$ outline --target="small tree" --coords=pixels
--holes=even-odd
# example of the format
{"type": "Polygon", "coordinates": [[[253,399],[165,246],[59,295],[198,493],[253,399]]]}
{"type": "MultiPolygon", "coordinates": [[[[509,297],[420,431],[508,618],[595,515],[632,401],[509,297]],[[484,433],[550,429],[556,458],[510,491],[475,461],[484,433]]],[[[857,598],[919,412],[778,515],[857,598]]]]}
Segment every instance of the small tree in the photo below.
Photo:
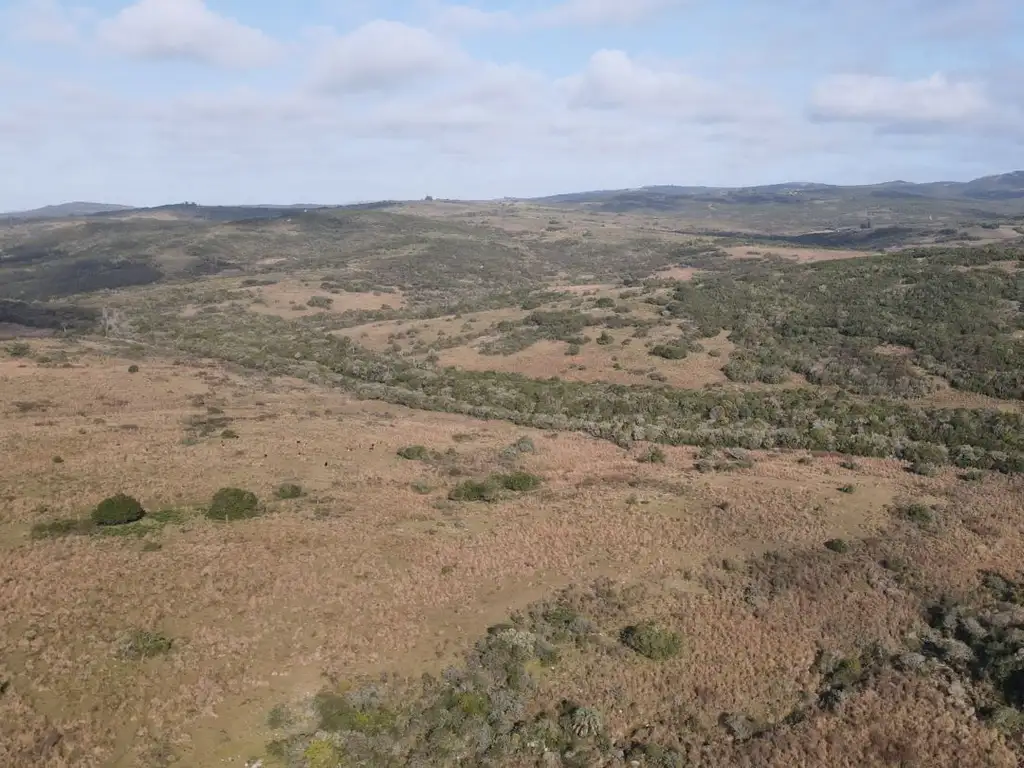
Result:
{"type": "Polygon", "coordinates": [[[212,519],[229,521],[252,518],[259,514],[258,498],[254,493],[240,489],[228,487],[218,490],[213,497],[211,504],[207,512],[207,517],[212,519]]]}
{"type": "Polygon", "coordinates": [[[91,513],[92,522],[102,526],[121,525],[137,521],[144,517],[145,512],[140,502],[136,498],[120,493],[101,501],[91,513]]]}

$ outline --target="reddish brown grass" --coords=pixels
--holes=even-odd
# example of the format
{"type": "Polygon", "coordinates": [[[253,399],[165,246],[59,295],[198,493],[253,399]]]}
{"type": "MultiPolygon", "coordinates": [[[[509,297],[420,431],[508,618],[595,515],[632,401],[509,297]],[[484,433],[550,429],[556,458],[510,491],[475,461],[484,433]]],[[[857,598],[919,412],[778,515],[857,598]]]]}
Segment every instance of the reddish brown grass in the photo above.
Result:
{"type": "MultiPolygon", "coordinates": [[[[86,348],[70,369],[0,359],[0,485],[5,493],[0,529],[4,566],[0,613],[9,618],[0,634],[0,676],[12,685],[0,702],[0,764],[12,766],[135,766],[168,749],[188,765],[240,764],[269,738],[262,721],[271,705],[301,698],[320,687],[323,672],[343,681],[388,670],[411,675],[449,663],[488,625],[565,585],[604,575],[649,586],[632,610],[662,618],[685,634],[687,655],[662,667],[587,657],[569,661],[546,678],[544,689],[585,699],[606,712],[614,733],[673,707],[754,709],[764,715],[783,712],[809,681],[807,667],[818,642],[845,647],[870,634],[891,638],[914,618],[910,599],[866,588],[855,572],[829,576],[775,598],[759,618],[741,603],[739,575],[721,571],[720,562],[770,550],[817,550],[828,537],[872,537],[890,522],[884,506],[899,497],[939,499],[971,516],[918,553],[922,571],[938,585],[968,585],[981,565],[1013,571],[1024,552],[1015,524],[1021,480],[995,476],[968,488],[950,470],[935,478],[912,477],[894,462],[864,460],[856,473],[839,467],[839,457],[821,457],[804,466],[787,454],[762,454],[753,469],[721,475],[696,473],[692,448],[666,448],[666,464],[638,464],[634,454],[582,435],[562,434],[557,439],[504,424],[362,402],[295,380],[240,376],[215,363],[143,360],[139,374],[128,374],[128,360],[86,348]],[[396,458],[395,450],[410,443],[458,450],[455,469],[475,477],[499,467],[498,451],[524,433],[539,447],[521,465],[545,478],[542,490],[495,505],[450,504],[443,495],[458,478],[428,464],[396,458]],[[35,541],[26,537],[31,523],[78,514],[117,490],[137,495],[149,509],[191,509],[186,522],[147,535],[163,548],[145,552],[139,539],[101,536],[35,541]],[[269,504],[269,514],[256,520],[218,525],[195,513],[224,484],[251,489],[269,504]],[[121,661],[112,652],[121,631],[135,626],[158,629],[176,639],[172,653],[140,664],[121,661]],[[183,444],[184,418],[220,407],[240,439],[183,444]],[[299,482],[308,494],[297,501],[275,502],[271,492],[283,481],[299,482]],[[409,486],[424,479],[438,490],[421,496],[409,486]],[[27,400],[47,404],[27,413],[13,405],[27,400]],[[858,485],[853,495],[836,490],[849,482],[858,485]]],[[[935,727],[927,696],[883,692],[852,710],[856,723],[894,706],[894,723],[937,750],[950,743],[935,727]]],[[[961,724],[963,765],[1003,764],[997,747],[973,726],[961,724]],[[986,743],[995,763],[974,760],[986,743]]],[[[778,745],[796,764],[827,765],[815,746],[835,739],[821,723],[803,741],[778,745]]],[[[847,736],[852,755],[868,755],[870,729],[847,736]]]]}

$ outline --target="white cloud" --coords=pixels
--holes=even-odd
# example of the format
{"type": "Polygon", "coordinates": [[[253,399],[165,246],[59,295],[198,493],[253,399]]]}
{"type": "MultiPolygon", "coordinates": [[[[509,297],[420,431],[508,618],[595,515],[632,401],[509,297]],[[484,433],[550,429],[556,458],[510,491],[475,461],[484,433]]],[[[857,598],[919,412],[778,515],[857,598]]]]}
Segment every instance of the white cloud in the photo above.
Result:
{"type": "Polygon", "coordinates": [[[387,90],[410,84],[427,77],[449,71],[467,61],[463,53],[429,31],[393,21],[377,20],[369,23],[344,36],[334,37],[324,42],[314,64],[314,83],[321,90],[333,92],[361,92],[387,90]]]}
{"type": "Polygon", "coordinates": [[[670,113],[681,119],[702,122],[726,120],[736,116],[738,107],[736,96],[699,78],[683,72],[666,69],[655,69],[636,62],[625,52],[618,50],[601,50],[594,54],[581,74],[564,79],[560,84],[570,106],[578,108],[636,110],[647,112],[670,113]]]}
{"type": "Polygon", "coordinates": [[[870,75],[838,75],[828,78],[816,87],[811,97],[811,112],[815,118],[826,120],[877,123],[882,124],[949,124],[962,123],[983,117],[989,109],[989,103],[984,90],[978,83],[952,80],[941,72],[924,79],[907,81],[891,77],[870,75]]]}
{"type": "Polygon", "coordinates": [[[201,0],[141,0],[98,25],[97,36],[102,45],[121,54],[142,59],[190,60],[227,68],[242,69],[266,65],[274,61],[282,51],[281,45],[261,31],[214,12],[201,0]]]}
{"type": "Polygon", "coordinates": [[[675,7],[679,7],[685,4],[687,0],[565,0],[550,8],[536,13],[532,19],[537,23],[547,25],[604,25],[634,23],[675,7]]]}
{"type": "Polygon", "coordinates": [[[22,0],[0,15],[0,21],[14,38],[34,43],[57,44],[69,44],[79,41],[79,29],[78,24],[84,12],[79,9],[73,12],[66,9],[56,0],[22,0]]]}

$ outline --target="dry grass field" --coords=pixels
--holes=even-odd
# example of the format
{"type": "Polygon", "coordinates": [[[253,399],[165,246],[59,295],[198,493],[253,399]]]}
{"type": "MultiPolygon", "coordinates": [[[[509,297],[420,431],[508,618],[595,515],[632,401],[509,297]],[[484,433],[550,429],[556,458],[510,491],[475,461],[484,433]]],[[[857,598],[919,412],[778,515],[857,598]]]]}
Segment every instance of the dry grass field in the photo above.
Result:
{"type": "Polygon", "coordinates": [[[176,207],[88,220],[12,222],[0,236],[0,767],[24,768],[338,768],[342,766],[640,768],[1016,767],[1024,758],[1024,382],[1015,363],[1024,352],[1020,234],[1011,224],[955,222],[949,206],[917,210],[904,228],[895,208],[864,228],[852,202],[832,201],[845,226],[828,230],[812,206],[739,203],[648,210],[612,203],[422,201],[359,211],[209,213],[176,207]]]}
{"type": "MultiPolygon", "coordinates": [[[[31,356],[0,361],[4,510],[0,531],[5,566],[0,608],[9,619],[0,640],[4,766],[245,765],[274,735],[265,720],[273,706],[302,703],[328,681],[359,681],[386,673],[410,677],[451,664],[486,627],[571,584],[602,620],[655,617],[681,632],[687,652],[661,668],[614,655],[571,654],[541,678],[541,695],[570,696],[600,709],[614,738],[645,722],[661,739],[680,721],[710,731],[719,712],[739,710],[765,721],[782,716],[815,685],[814,655],[822,647],[847,653],[869,639],[895,645],[919,622],[917,601],[867,555],[873,547],[906,554],[918,578],[933,588],[967,589],[979,568],[1013,572],[1024,547],[1013,531],[1024,487],[1019,479],[994,476],[966,485],[950,469],[931,479],[908,474],[895,462],[867,459],[851,469],[832,456],[756,453],[752,467],[728,473],[695,471],[695,449],[665,449],[665,463],[638,463],[641,446],[630,452],[593,439],[356,401],[298,380],[262,378],[204,360],[130,359],[101,344],[35,340],[31,356]],[[494,505],[448,502],[446,492],[457,481],[507,466],[501,449],[526,435],[537,448],[514,463],[543,477],[542,489],[494,505]],[[136,495],[154,519],[100,534],[33,539],[32,525],[82,515],[103,497],[121,491],[136,495]],[[230,523],[209,521],[200,511],[223,485],[254,490],[267,509],[262,517],[230,523]],[[173,641],[169,652],[140,662],[117,656],[122,635],[135,629],[161,633],[173,641]],[[909,499],[943,508],[940,528],[926,533],[893,521],[889,506],[909,499]],[[629,600],[588,597],[586,584],[607,577],[629,600]],[[395,452],[414,443],[442,452],[438,461],[404,460],[395,452]],[[835,537],[855,541],[852,555],[835,555],[821,546],[835,537]],[[286,481],[302,486],[300,499],[275,500],[275,489],[286,481]],[[763,562],[781,563],[782,575],[759,577],[763,562]]],[[[955,754],[960,765],[1014,765],[1011,751],[929,682],[889,674],[837,716],[817,717],[768,747],[721,740],[707,748],[706,765],[777,765],[881,765],[885,753],[906,751],[905,765],[928,766],[955,754]]]]}

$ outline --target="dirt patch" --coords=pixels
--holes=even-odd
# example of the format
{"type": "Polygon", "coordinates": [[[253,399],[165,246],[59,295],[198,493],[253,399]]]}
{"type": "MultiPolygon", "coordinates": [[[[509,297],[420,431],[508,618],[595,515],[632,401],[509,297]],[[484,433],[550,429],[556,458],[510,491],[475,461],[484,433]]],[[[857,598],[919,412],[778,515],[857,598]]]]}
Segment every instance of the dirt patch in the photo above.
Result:
{"type": "MultiPolygon", "coordinates": [[[[521,374],[533,378],[547,378],[554,376],[570,381],[603,382],[618,384],[649,384],[656,381],[680,388],[694,389],[727,381],[722,369],[734,347],[724,332],[714,338],[700,341],[705,351],[690,353],[684,360],[668,360],[650,355],[643,340],[631,338],[632,328],[607,331],[613,340],[609,345],[585,344],[577,355],[567,356],[568,344],[557,341],[539,341],[526,349],[507,356],[482,355],[475,346],[462,346],[441,352],[440,364],[471,370],[487,370],[521,374]],[[631,342],[626,346],[621,345],[627,338],[631,342]]],[[[673,336],[664,329],[659,329],[649,337],[653,343],[670,340],[673,336]]]]}
{"type": "Polygon", "coordinates": [[[660,279],[670,279],[682,281],[690,281],[703,272],[700,269],[687,267],[672,267],[654,273],[653,277],[660,279]]]}
{"type": "Polygon", "coordinates": [[[914,354],[914,350],[909,347],[891,344],[883,344],[875,347],[872,351],[875,354],[892,357],[906,357],[914,354]]]}
{"type": "Polygon", "coordinates": [[[294,318],[317,312],[328,312],[339,314],[349,310],[395,309],[404,306],[404,297],[399,293],[371,292],[361,293],[345,292],[331,293],[320,288],[312,282],[308,283],[295,280],[283,280],[273,285],[255,287],[255,300],[249,307],[250,311],[262,314],[269,314],[287,318],[294,318]],[[311,299],[316,304],[319,300],[322,305],[312,306],[309,303],[311,299]]]}
{"type": "Polygon", "coordinates": [[[601,295],[612,291],[616,289],[615,284],[607,284],[593,283],[595,284],[571,285],[564,285],[554,286],[552,290],[560,292],[564,292],[579,296],[580,295],[601,295]]]}
{"type": "Polygon", "coordinates": [[[461,335],[478,336],[497,323],[504,321],[519,321],[527,315],[527,311],[516,308],[506,308],[465,314],[460,316],[448,315],[426,320],[402,320],[371,323],[337,331],[336,335],[347,336],[360,345],[378,351],[386,350],[393,342],[406,348],[411,343],[421,342],[427,346],[445,337],[455,337],[461,335]]]}
{"type": "Polygon", "coordinates": [[[733,246],[722,249],[733,259],[759,259],[774,256],[800,263],[809,263],[857,258],[862,258],[876,254],[870,251],[840,250],[788,247],[758,246],[733,246]]]}

